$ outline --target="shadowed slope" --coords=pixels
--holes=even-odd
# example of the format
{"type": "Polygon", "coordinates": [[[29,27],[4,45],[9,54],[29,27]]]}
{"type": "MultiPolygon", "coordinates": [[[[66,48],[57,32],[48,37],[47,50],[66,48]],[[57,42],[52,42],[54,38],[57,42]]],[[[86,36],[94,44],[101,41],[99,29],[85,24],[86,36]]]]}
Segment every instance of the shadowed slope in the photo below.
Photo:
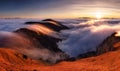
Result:
{"type": "Polygon", "coordinates": [[[112,51],[116,49],[114,45],[116,43],[120,42],[120,36],[115,36],[117,33],[116,32],[114,33],[110,36],[105,39],[97,48],[96,53],[97,51],[97,55],[99,55],[107,52],[112,51]]]}
{"type": "Polygon", "coordinates": [[[26,28],[22,28],[15,31],[15,33],[17,33],[25,35],[29,40],[33,41],[33,43],[39,47],[41,45],[44,47],[42,48],[46,48],[54,52],[62,52],[58,47],[56,43],[57,42],[61,40],[61,39],[56,38],[49,36],[46,35],[40,32],[38,33],[34,31],[30,30],[26,28]]]}
{"type": "Polygon", "coordinates": [[[104,40],[103,41],[97,48],[96,51],[90,52],[88,52],[84,54],[81,54],[77,57],[80,58],[85,58],[93,56],[99,55],[112,51],[119,49],[120,45],[119,43],[120,41],[120,36],[115,36],[117,33],[116,32],[114,33],[113,34],[109,36],[104,40]]]}

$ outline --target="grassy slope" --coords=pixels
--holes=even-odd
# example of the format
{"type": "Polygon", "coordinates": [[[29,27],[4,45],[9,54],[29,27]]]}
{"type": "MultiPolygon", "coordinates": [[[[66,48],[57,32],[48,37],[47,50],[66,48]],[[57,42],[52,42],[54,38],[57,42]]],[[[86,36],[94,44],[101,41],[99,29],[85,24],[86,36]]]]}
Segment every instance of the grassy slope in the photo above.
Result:
{"type": "Polygon", "coordinates": [[[7,71],[5,70],[11,71],[9,70],[18,71],[23,71],[21,70],[26,71],[24,70],[32,71],[36,71],[34,70],[41,71],[111,71],[109,70],[114,71],[120,71],[120,50],[115,51],[103,54],[99,56],[87,58],[79,60],[72,62],[61,62],[57,64],[53,65],[45,65],[43,62],[39,61],[32,60],[28,58],[26,59],[22,56],[24,55],[19,54],[14,51],[10,49],[0,48],[0,70],[3,71],[7,71]]]}

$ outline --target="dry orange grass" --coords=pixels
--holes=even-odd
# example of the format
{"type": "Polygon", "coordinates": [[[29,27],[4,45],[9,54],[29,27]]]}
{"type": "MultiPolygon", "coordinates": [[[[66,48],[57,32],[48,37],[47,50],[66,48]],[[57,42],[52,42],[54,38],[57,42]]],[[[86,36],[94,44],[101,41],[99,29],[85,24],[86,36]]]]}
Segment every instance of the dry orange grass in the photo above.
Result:
{"type": "Polygon", "coordinates": [[[50,65],[46,64],[46,65],[41,61],[33,60],[28,58],[26,59],[20,54],[16,53],[15,51],[10,49],[0,48],[0,71],[11,71],[9,70],[16,71],[26,71],[24,70],[31,71],[120,71],[120,50],[115,51],[103,54],[99,56],[93,57],[77,60],[78,61],[68,62],[64,61],[54,65],[50,65]]]}

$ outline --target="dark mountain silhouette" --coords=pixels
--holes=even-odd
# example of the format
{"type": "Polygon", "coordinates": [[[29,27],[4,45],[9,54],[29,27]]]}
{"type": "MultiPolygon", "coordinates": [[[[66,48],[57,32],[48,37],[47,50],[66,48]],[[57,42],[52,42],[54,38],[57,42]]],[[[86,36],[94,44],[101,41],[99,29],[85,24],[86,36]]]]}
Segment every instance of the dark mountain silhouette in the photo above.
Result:
{"type": "Polygon", "coordinates": [[[24,24],[39,24],[54,30],[55,31],[59,32],[60,30],[69,29],[68,27],[61,24],[61,23],[51,19],[47,19],[43,20],[39,22],[35,22],[31,21],[32,22],[27,22],[24,24]]]}
{"type": "Polygon", "coordinates": [[[24,34],[24,35],[28,37],[26,38],[30,38],[28,39],[35,42],[32,42],[38,46],[42,45],[43,47],[48,49],[54,52],[62,52],[58,47],[56,43],[59,41],[63,40],[61,39],[55,38],[44,34],[39,32],[39,33],[36,32],[28,29],[26,28],[23,28],[19,29],[13,32],[16,32],[14,33],[24,34]]]}
{"type": "Polygon", "coordinates": [[[41,20],[43,21],[52,22],[58,24],[60,26],[61,26],[62,29],[70,29],[68,27],[63,25],[59,22],[52,19],[44,19],[46,20],[41,20]]]}

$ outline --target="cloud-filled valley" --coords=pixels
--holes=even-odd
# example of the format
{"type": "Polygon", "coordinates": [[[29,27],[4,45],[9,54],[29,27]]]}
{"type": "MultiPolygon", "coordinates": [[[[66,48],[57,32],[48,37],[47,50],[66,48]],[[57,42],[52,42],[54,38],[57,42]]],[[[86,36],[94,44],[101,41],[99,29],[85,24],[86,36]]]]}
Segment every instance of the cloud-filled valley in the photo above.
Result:
{"type": "Polygon", "coordinates": [[[65,36],[65,40],[62,40],[64,41],[58,43],[59,47],[60,48],[68,54],[73,57],[75,57],[79,55],[80,54],[86,53],[92,51],[96,51],[96,47],[101,43],[102,43],[102,41],[112,34],[112,33],[120,31],[120,23],[112,24],[114,23],[108,23],[107,21],[105,22],[106,21],[101,21],[95,20],[97,21],[91,21],[85,22],[74,24],[68,24],[69,27],[73,27],[69,30],[65,30],[61,31],[61,33],[63,36],[64,38],[65,36]]]}

